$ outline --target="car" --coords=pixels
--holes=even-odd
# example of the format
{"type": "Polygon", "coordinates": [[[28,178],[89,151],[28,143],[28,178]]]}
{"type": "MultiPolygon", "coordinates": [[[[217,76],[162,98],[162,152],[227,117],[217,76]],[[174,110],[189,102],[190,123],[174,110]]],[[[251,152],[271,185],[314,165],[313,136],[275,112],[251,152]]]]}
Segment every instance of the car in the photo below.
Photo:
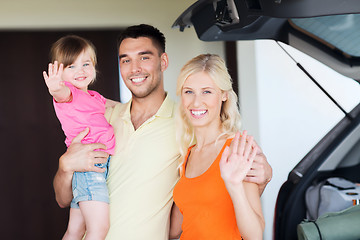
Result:
{"type": "MultiPolygon", "coordinates": [[[[229,41],[270,39],[278,41],[290,46],[308,55],[341,74],[360,84],[360,1],[352,0],[344,0],[340,1],[332,0],[229,0],[199,0],[192,5],[179,16],[172,26],[182,31],[193,26],[199,39],[205,41],[229,41]]],[[[273,239],[282,240],[297,239],[297,226],[307,217],[307,208],[305,197],[307,190],[315,183],[331,177],[340,177],[355,182],[360,182],[360,106],[358,102],[353,109],[349,111],[344,109],[331,94],[314,79],[300,63],[295,64],[309,77],[339,110],[344,116],[298,163],[288,174],[288,178],[282,185],[277,196],[274,219],[273,239]]]]}

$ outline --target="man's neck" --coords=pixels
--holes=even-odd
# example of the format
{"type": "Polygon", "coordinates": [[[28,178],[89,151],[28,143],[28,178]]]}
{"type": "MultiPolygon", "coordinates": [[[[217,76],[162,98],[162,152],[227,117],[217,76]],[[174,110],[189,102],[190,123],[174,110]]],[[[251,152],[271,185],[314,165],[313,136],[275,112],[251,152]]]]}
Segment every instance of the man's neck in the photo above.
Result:
{"type": "Polygon", "coordinates": [[[144,98],[137,98],[133,96],[131,108],[130,112],[131,116],[131,120],[135,130],[139,128],[144,122],[153,116],[154,116],[161,106],[166,96],[165,90],[161,92],[156,94],[152,94],[144,98]]]}

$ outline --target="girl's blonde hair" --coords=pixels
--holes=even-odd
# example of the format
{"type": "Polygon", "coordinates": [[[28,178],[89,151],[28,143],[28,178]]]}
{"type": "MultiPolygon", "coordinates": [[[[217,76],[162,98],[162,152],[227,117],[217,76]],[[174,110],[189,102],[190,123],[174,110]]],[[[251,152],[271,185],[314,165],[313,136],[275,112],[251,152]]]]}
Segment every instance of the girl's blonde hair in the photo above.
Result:
{"type": "MultiPolygon", "coordinates": [[[[187,78],[193,74],[200,72],[204,72],[208,74],[215,84],[223,93],[227,93],[227,99],[223,101],[220,114],[220,118],[222,125],[223,133],[219,136],[227,135],[229,136],[234,134],[240,130],[241,123],[241,119],[238,107],[238,98],[232,87],[232,81],[227,69],[226,65],[223,59],[217,55],[213,54],[202,54],[188,61],[183,67],[177,80],[177,84],[176,95],[181,96],[183,85],[187,78]]],[[[193,129],[185,114],[181,101],[180,102],[176,119],[177,127],[176,126],[177,132],[176,131],[177,140],[180,145],[180,152],[183,158],[186,154],[188,149],[191,145],[196,143],[196,140],[193,129]]]]}
{"type": "MultiPolygon", "coordinates": [[[[80,54],[85,51],[89,51],[91,60],[96,70],[97,61],[96,54],[96,49],[94,45],[88,40],[84,38],[80,37],[76,35],[68,35],[61,38],[54,43],[51,48],[50,53],[51,62],[57,61],[63,64],[64,68],[74,63],[80,54]]],[[[93,80],[95,80],[96,74],[93,80]]]]}

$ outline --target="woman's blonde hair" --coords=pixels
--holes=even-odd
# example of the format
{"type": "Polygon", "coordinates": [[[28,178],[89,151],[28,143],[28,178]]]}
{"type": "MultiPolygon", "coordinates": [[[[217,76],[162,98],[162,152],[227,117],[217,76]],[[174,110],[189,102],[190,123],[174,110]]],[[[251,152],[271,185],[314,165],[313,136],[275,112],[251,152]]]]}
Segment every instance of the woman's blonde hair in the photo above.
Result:
{"type": "MultiPolygon", "coordinates": [[[[177,84],[176,95],[181,96],[183,86],[188,77],[199,72],[204,72],[208,74],[215,84],[222,92],[227,93],[227,98],[222,105],[220,115],[220,119],[222,124],[223,132],[220,136],[225,135],[232,135],[240,130],[241,123],[241,119],[238,107],[238,98],[232,87],[232,81],[227,69],[226,65],[223,59],[217,55],[213,54],[202,54],[188,61],[183,67],[177,80],[177,84]]],[[[177,140],[180,145],[180,152],[183,158],[186,154],[188,149],[191,145],[196,143],[196,140],[193,129],[185,114],[181,101],[180,102],[176,119],[177,127],[177,140]]]]}

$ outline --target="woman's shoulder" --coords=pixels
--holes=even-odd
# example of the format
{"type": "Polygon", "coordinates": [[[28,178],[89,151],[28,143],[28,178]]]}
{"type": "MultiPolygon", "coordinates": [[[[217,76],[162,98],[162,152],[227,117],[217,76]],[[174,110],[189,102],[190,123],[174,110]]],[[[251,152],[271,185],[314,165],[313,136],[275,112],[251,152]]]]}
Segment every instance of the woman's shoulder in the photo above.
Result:
{"type": "Polygon", "coordinates": [[[224,133],[224,138],[226,138],[224,145],[225,145],[229,146],[230,145],[232,141],[235,136],[235,134],[231,133],[226,133],[225,135],[224,133]]]}

